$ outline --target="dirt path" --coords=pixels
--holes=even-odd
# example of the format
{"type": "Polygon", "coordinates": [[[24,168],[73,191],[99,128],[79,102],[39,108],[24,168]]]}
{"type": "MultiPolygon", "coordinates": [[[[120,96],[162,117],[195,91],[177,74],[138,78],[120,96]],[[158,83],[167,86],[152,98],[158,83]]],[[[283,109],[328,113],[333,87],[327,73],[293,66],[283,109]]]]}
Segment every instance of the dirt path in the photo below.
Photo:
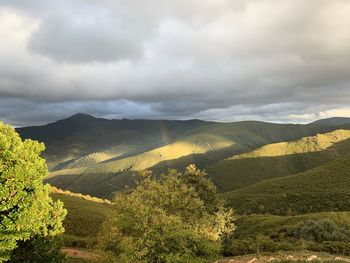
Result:
{"type": "Polygon", "coordinates": [[[93,260],[97,259],[97,255],[94,253],[82,250],[75,248],[62,248],[61,251],[69,257],[74,258],[84,259],[87,260],[93,260]]]}

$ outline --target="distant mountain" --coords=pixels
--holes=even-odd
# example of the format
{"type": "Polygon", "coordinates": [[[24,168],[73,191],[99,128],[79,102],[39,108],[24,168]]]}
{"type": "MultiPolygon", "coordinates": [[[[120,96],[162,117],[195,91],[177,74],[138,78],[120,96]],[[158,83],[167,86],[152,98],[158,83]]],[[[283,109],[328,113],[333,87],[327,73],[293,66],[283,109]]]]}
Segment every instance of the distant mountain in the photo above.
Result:
{"type": "Polygon", "coordinates": [[[28,127],[17,129],[22,138],[29,138],[46,143],[47,150],[43,153],[51,168],[62,163],[97,152],[106,150],[112,157],[116,157],[125,154],[127,155],[142,152],[170,142],[186,134],[189,130],[211,124],[210,123],[197,120],[181,121],[153,120],[109,120],[95,117],[81,113],[59,121],[42,126],[28,127]],[[119,146],[116,150],[114,146],[119,146]]]}
{"type": "MultiPolygon", "coordinates": [[[[198,120],[179,121],[173,120],[110,120],[79,113],[68,118],[41,126],[21,128],[17,129],[22,138],[29,138],[44,142],[47,147],[42,156],[47,160],[51,172],[46,181],[55,186],[77,192],[103,197],[110,197],[117,191],[133,184],[134,180],[133,174],[138,170],[149,169],[158,173],[163,172],[170,168],[182,169],[190,163],[195,163],[200,169],[208,169],[211,175],[210,166],[233,155],[251,151],[268,144],[296,140],[304,137],[332,131],[337,129],[350,127],[350,125],[339,126],[318,124],[297,125],[293,124],[279,124],[251,121],[235,122],[231,123],[209,122],[198,120]]],[[[219,183],[232,187],[232,183],[224,181],[219,183]]],[[[215,182],[215,173],[212,173],[215,182]]],[[[226,188],[227,191],[234,189],[226,188]]]]}
{"type": "Polygon", "coordinates": [[[332,117],[334,118],[330,118],[318,120],[312,123],[312,124],[323,125],[341,125],[350,124],[350,118],[344,117],[332,117]]]}

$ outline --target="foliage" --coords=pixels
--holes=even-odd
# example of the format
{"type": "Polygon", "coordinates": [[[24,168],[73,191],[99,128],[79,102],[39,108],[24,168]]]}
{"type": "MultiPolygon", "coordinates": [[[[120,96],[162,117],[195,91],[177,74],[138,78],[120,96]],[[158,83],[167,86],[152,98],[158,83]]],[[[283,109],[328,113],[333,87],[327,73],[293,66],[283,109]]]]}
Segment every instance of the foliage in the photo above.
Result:
{"type": "Polygon", "coordinates": [[[346,241],[350,242],[350,231],[346,229],[338,227],[334,222],[328,219],[321,219],[319,220],[309,220],[302,222],[298,224],[294,231],[294,236],[298,239],[303,239],[320,243],[324,241],[346,241]]]}
{"type": "Polygon", "coordinates": [[[51,186],[51,191],[49,191],[53,194],[59,194],[74,197],[98,203],[106,204],[110,204],[112,203],[108,200],[95,197],[89,195],[85,195],[80,193],[74,193],[70,191],[66,190],[64,190],[51,186]]]}
{"type": "Polygon", "coordinates": [[[350,210],[350,182],[349,178],[350,174],[350,156],[345,156],[306,172],[291,176],[277,178],[263,181],[248,187],[223,194],[227,199],[230,206],[237,210],[237,212],[243,214],[266,213],[278,215],[291,215],[327,211],[346,211],[350,210]],[[260,205],[264,205],[264,212],[259,209],[260,205]]]}
{"type": "Polygon", "coordinates": [[[325,220],[333,222],[337,229],[345,230],[350,229],[350,212],[322,212],[320,213],[304,214],[293,216],[260,215],[253,215],[237,216],[236,223],[237,227],[234,233],[234,239],[241,239],[254,238],[258,235],[262,235],[271,237],[275,240],[279,240],[293,236],[296,228],[308,221],[312,221],[319,222],[325,220]]]}
{"type": "Polygon", "coordinates": [[[41,237],[37,237],[27,241],[23,241],[19,242],[18,247],[14,251],[11,257],[11,259],[7,262],[12,263],[20,262],[25,263],[62,263],[67,261],[66,257],[60,251],[62,246],[62,242],[61,238],[53,237],[45,238],[41,237]]]}
{"type": "Polygon", "coordinates": [[[199,171],[193,166],[189,166],[184,174],[179,173],[173,169],[157,180],[149,173],[145,173],[144,178],[131,193],[118,193],[114,200],[113,211],[108,221],[105,225],[99,243],[99,247],[103,253],[103,257],[106,262],[194,262],[203,260],[217,256],[220,251],[220,240],[221,236],[234,230],[232,211],[226,210],[216,197],[216,190],[212,182],[205,178],[205,174],[199,171]]]}
{"type": "Polygon", "coordinates": [[[47,168],[45,160],[38,156],[44,148],[44,145],[30,140],[22,141],[14,129],[7,125],[0,124],[0,262],[7,260],[10,256],[12,251],[17,247],[17,243],[21,241],[26,241],[34,237],[41,236],[54,236],[63,233],[62,221],[66,213],[61,202],[54,202],[49,196],[49,185],[42,185],[42,180],[47,174],[47,168]]]}
{"type": "Polygon", "coordinates": [[[236,220],[237,228],[235,232],[224,240],[224,249],[223,251],[226,256],[231,256],[263,252],[290,251],[296,251],[305,250],[325,252],[336,254],[350,255],[350,216],[349,212],[339,212],[335,213],[331,212],[327,213],[320,213],[292,216],[251,215],[247,216],[241,216],[236,220]]]}

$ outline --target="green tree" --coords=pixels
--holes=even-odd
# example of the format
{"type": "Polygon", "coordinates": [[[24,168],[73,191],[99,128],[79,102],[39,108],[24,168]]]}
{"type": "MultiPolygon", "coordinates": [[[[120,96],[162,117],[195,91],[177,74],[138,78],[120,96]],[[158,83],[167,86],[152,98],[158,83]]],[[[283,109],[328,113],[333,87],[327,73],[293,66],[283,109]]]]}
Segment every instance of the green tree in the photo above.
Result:
{"type": "Polygon", "coordinates": [[[10,259],[7,263],[19,263],[17,262],[26,263],[62,263],[67,262],[66,256],[60,251],[63,243],[62,237],[43,237],[39,236],[26,241],[19,241],[17,248],[13,251],[10,259]]]}
{"type": "Polygon", "coordinates": [[[54,202],[49,196],[50,185],[43,185],[42,181],[48,172],[46,162],[39,155],[44,149],[44,145],[40,143],[30,140],[22,141],[13,128],[0,122],[0,263],[9,259],[13,250],[17,247],[19,242],[26,241],[39,236],[46,237],[55,236],[62,233],[64,230],[62,223],[66,213],[61,202],[54,202]]]}
{"type": "Polygon", "coordinates": [[[183,175],[174,170],[169,171],[167,175],[161,175],[159,179],[155,179],[150,173],[146,172],[143,179],[131,193],[118,193],[115,198],[113,204],[114,209],[109,219],[104,226],[99,241],[99,246],[102,256],[102,262],[155,262],[159,263],[194,262],[203,262],[207,259],[217,256],[221,249],[221,235],[234,230],[232,210],[226,210],[221,202],[214,196],[208,198],[205,194],[205,189],[212,189],[209,195],[216,195],[215,186],[206,178],[204,173],[197,170],[194,166],[190,166],[183,175]]]}

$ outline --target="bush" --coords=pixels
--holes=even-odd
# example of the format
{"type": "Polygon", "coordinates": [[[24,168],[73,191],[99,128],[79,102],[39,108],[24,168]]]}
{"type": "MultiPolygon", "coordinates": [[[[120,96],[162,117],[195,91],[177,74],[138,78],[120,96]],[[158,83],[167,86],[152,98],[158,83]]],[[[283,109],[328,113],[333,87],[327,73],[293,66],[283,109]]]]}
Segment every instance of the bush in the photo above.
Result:
{"type": "Polygon", "coordinates": [[[318,242],[319,243],[325,241],[350,241],[350,231],[339,227],[332,221],[328,219],[322,219],[318,220],[309,220],[299,223],[294,232],[294,236],[298,239],[302,239],[310,241],[318,242]]]}
{"type": "Polygon", "coordinates": [[[217,257],[221,249],[221,237],[234,229],[231,210],[225,210],[222,202],[216,197],[216,188],[210,180],[205,178],[205,174],[193,166],[189,166],[184,174],[173,171],[169,171],[167,175],[162,175],[158,181],[149,173],[144,174],[144,178],[131,193],[120,193],[115,197],[113,211],[108,221],[104,226],[99,241],[99,247],[102,253],[102,257],[105,262],[156,262],[160,263],[193,262],[204,262],[208,259],[217,257]]]}
{"type": "Polygon", "coordinates": [[[67,262],[65,255],[64,255],[59,251],[62,246],[62,238],[53,237],[49,238],[38,237],[32,239],[28,241],[23,241],[19,242],[18,247],[12,252],[11,259],[7,262],[12,263],[20,262],[23,263],[62,263],[67,262]]]}

